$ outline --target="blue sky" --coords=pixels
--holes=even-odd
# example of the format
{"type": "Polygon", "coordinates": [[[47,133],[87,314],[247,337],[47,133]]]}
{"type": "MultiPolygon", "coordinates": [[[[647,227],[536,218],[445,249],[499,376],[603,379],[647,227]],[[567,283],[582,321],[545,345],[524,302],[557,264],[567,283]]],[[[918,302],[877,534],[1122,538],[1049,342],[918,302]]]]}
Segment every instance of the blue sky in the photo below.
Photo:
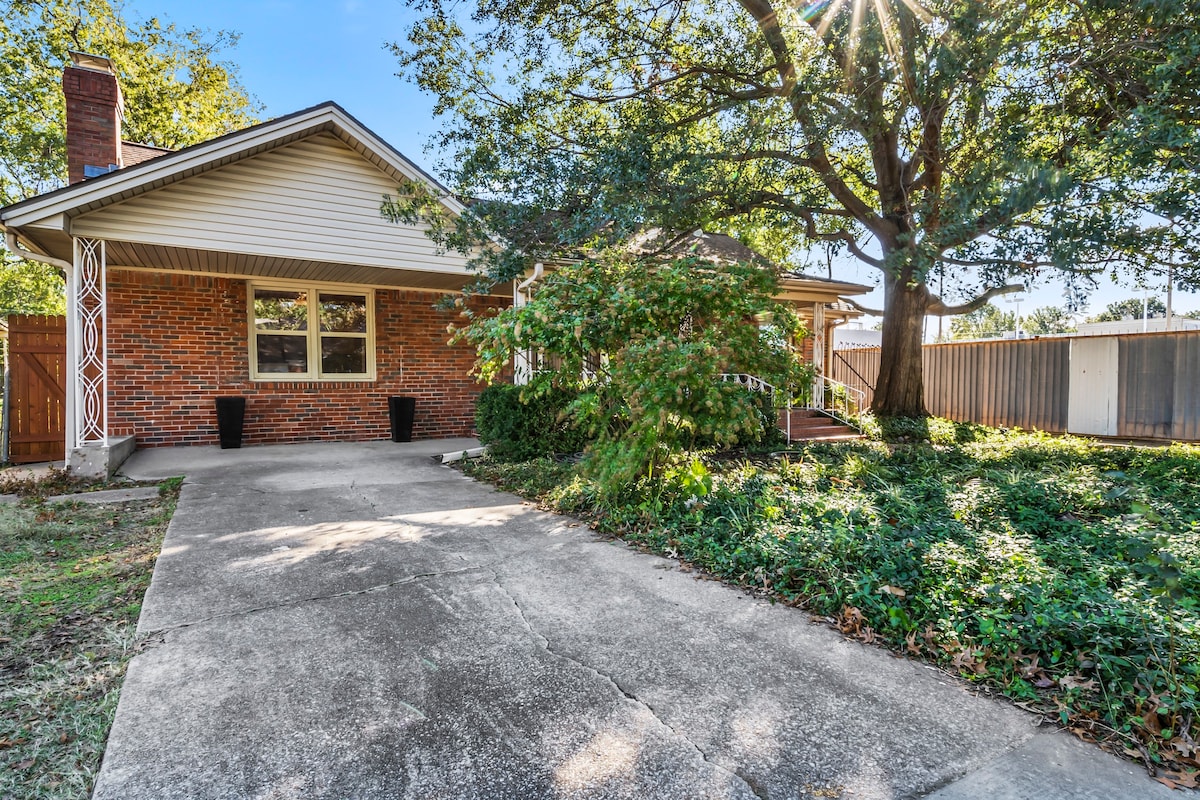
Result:
{"type": "Polygon", "coordinates": [[[396,75],[397,63],[385,43],[402,39],[407,22],[415,17],[402,2],[391,0],[198,0],[126,0],[124,7],[129,16],[142,19],[156,16],[181,26],[234,31],[242,35],[237,48],[224,52],[224,58],[238,65],[244,86],[266,106],[266,116],[274,117],[333,100],[421,166],[430,169],[436,159],[422,152],[437,127],[432,116],[433,101],[396,75]]]}
{"type": "MultiPolygon", "coordinates": [[[[235,31],[242,35],[238,47],[224,55],[239,66],[244,86],[265,105],[267,117],[279,116],[332,99],[423,168],[435,173],[440,154],[427,152],[427,146],[439,125],[432,115],[433,100],[396,75],[397,64],[386,43],[403,39],[406,26],[416,15],[398,0],[195,0],[125,0],[126,13],[137,18],[157,16],[182,26],[235,31]]],[[[1026,295],[1020,306],[1022,314],[1038,306],[1063,304],[1062,284],[1049,283],[1026,295]]],[[[877,271],[848,261],[834,266],[836,278],[872,285],[877,282],[877,271]]],[[[1091,296],[1090,313],[1095,313],[1112,301],[1141,294],[1132,289],[1106,284],[1091,296]]],[[[1200,308],[1200,297],[1176,292],[1174,306],[1180,312],[1200,308]]],[[[882,306],[881,290],[866,298],[865,305],[882,306]]],[[[1006,312],[1015,308],[999,299],[994,302],[1006,312]]],[[[936,333],[936,321],[929,322],[928,331],[936,333]]]]}

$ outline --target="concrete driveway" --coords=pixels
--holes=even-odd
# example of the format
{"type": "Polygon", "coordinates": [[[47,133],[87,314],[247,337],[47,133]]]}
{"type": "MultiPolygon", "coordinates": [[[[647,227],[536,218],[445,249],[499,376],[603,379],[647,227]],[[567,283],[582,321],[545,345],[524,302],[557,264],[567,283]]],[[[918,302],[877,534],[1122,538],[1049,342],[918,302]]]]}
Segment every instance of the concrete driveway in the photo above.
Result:
{"type": "Polygon", "coordinates": [[[475,444],[457,440],[444,442],[295,445],[226,451],[209,448],[150,450],[136,453],[123,470],[136,479],[188,475],[139,622],[151,643],[130,665],[95,794],[101,800],[189,798],[640,798],[918,798],[1150,798],[1175,796],[1134,767],[1045,728],[1020,710],[978,696],[936,671],[844,639],[796,609],[777,607],[597,536],[575,520],[541,512],[433,462],[429,455],[475,444]]]}

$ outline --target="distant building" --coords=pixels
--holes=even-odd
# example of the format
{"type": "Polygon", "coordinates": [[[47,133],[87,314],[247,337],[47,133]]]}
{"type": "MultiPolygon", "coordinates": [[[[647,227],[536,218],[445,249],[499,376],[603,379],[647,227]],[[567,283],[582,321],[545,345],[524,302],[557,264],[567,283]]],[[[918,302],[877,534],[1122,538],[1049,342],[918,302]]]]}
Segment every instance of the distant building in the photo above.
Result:
{"type": "Polygon", "coordinates": [[[841,350],[876,347],[880,347],[882,340],[882,331],[843,326],[833,329],[833,350],[841,350]]]}
{"type": "MultiPolygon", "coordinates": [[[[1081,323],[1077,325],[1077,335],[1084,336],[1146,333],[1158,333],[1167,331],[1167,319],[1163,317],[1153,317],[1145,320],[1138,318],[1128,318],[1116,321],[1081,323]]],[[[1171,320],[1170,331],[1176,331],[1195,330],[1200,329],[1200,321],[1184,317],[1174,316],[1171,320]]]]}

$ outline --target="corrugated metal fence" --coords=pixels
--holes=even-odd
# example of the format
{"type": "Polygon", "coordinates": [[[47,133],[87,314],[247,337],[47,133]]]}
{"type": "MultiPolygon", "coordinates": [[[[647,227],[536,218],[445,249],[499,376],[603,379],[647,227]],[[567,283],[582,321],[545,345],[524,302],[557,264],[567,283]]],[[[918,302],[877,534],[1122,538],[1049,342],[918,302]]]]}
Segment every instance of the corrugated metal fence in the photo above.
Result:
{"type": "MultiPolygon", "coordinates": [[[[1087,340],[1116,339],[1117,353],[1114,397],[1076,397],[1071,405],[1072,372],[1102,368],[1092,364],[1072,363],[1070,337],[983,341],[928,345],[924,347],[925,397],[928,410],[934,415],[960,421],[972,421],[991,426],[1011,426],[1059,433],[1071,432],[1145,439],[1200,440],[1200,331],[1091,337],[1087,340]],[[1081,418],[1071,419],[1071,408],[1116,402],[1115,430],[1088,429],[1081,418]]],[[[864,391],[869,406],[881,359],[878,347],[835,351],[832,378],[864,391]]],[[[1082,374],[1075,374],[1077,394],[1085,382],[1082,374]]]]}
{"type": "Polygon", "coordinates": [[[1200,330],[1166,334],[1148,334],[1118,337],[1119,379],[1118,436],[1137,438],[1159,438],[1193,441],[1200,440],[1200,330]]]}

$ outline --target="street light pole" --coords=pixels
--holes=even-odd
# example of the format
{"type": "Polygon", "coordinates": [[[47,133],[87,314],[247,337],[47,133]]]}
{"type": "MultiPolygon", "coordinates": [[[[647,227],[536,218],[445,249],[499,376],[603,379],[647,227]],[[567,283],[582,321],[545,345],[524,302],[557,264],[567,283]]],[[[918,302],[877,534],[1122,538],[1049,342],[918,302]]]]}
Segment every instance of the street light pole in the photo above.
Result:
{"type": "Polygon", "coordinates": [[[1172,319],[1173,279],[1173,264],[1168,263],[1167,270],[1166,309],[1165,317],[1166,319],[1166,332],[1172,331],[1172,319]]]}
{"type": "Polygon", "coordinates": [[[1022,331],[1021,326],[1020,305],[1023,299],[1022,295],[1018,294],[1005,299],[1006,302],[1015,304],[1015,338],[1020,340],[1022,331]]]}

